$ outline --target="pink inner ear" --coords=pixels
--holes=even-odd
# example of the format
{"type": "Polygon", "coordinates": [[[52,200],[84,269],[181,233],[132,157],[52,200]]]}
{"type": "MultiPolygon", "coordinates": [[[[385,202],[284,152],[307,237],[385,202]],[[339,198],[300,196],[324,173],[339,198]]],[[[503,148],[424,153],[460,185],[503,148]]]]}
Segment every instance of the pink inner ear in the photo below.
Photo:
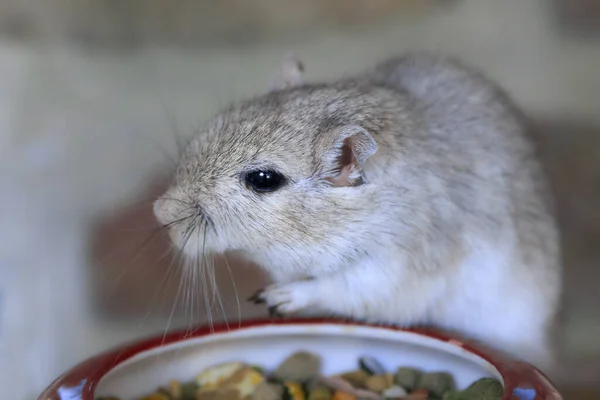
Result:
{"type": "Polygon", "coordinates": [[[338,187],[346,187],[355,185],[355,180],[351,180],[351,174],[353,167],[350,165],[343,167],[338,175],[334,177],[326,178],[333,186],[338,187]]]}
{"type": "Polygon", "coordinates": [[[351,145],[351,137],[344,140],[341,154],[338,158],[338,163],[342,168],[349,165],[356,165],[357,161],[354,155],[351,145]]]}
{"type": "Polygon", "coordinates": [[[342,148],[342,152],[338,158],[339,172],[336,176],[327,179],[333,186],[340,187],[354,186],[359,182],[351,177],[353,171],[358,167],[358,163],[351,146],[350,142],[351,138],[345,140],[342,148]]]}

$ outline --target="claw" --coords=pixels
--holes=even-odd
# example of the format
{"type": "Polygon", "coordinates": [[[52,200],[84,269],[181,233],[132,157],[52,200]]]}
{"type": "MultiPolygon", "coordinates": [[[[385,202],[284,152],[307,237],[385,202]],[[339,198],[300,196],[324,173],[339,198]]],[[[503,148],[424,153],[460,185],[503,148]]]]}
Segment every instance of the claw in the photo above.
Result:
{"type": "Polygon", "coordinates": [[[272,306],[268,307],[268,311],[269,315],[271,318],[275,317],[279,318],[283,318],[283,316],[282,314],[278,312],[278,305],[274,305],[276,306],[272,306]]]}
{"type": "Polygon", "coordinates": [[[264,291],[262,288],[261,290],[257,291],[257,292],[247,299],[247,301],[252,302],[255,304],[263,304],[265,303],[265,299],[261,297],[264,291]]]}
{"type": "Polygon", "coordinates": [[[277,312],[277,306],[272,306],[268,307],[268,312],[270,317],[272,317],[276,316],[277,312]]]}

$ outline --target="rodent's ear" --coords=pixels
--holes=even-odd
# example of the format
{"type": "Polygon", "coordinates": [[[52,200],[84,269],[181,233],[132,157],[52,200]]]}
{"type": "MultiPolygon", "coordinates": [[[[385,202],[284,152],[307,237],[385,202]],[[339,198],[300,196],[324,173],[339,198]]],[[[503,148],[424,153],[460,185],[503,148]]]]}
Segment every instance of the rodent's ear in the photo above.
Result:
{"type": "Polygon", "coordinates": [[[363,168],[366,161],[369,157],[376,153],[378,148],[377,144],[369,132],[360,126],[355,125],[351,125],[335,129],[324,134],[321,138],[321,142],[319,146],[322,152],[322,164],[323,178],[330,182],[334,186],[358,186],[364,182],[363,168]]]}
{"type": "Polygon", "coordinates": [[[293,54],[289,54],[284,57],[279,69],[272,79],[271,84],[270,91],[274,91],[292,88],[293,87],[302,85],[304,82],[303,76],[304,68],[303,64],[293,54]]]}

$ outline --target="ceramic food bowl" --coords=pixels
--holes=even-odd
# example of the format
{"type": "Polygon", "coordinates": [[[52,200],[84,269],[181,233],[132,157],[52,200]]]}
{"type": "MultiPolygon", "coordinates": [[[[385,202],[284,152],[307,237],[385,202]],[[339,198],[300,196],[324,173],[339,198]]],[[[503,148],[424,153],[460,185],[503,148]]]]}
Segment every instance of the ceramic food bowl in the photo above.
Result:
{"type": "Polygon", "coordinates": [[[307,350],[322,355],[324,374],[338,373],[354,368],[359,357],[366,355],[374,356],[389,371],[401,366],[417,367],[426,371],[445,370],[454,375],[458,389],[462,389],[481,377],[496,377],[505,388],[503,399],[533,400],[542,399],[562,399],[551,382],[533,366],[509,360],[488,350],[462,343],[451,338],[426,330],[401,329],[327,320],[306,320],[276,321],[245,321],[238,327],[214,326],[214,333],[208,328],[201,328],[192,333],[181,331],[144,340],[118,348],[85,361],[64,374],[42,393],[37,400],[92,400],[97,397],[112,395],[127,400],[149,393],[172,379],[190,380],[205,368],[222,362],[241,361],[272,368],[296,350],[307,350]]]}

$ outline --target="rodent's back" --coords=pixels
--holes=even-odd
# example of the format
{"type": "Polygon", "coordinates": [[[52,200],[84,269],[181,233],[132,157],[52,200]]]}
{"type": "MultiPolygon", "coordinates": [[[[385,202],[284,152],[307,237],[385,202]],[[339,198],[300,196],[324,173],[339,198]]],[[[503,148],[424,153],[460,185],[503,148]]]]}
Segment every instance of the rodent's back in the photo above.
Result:
{"type": "MultiPolygon", "coordinates": [[[[510,97],[502,89],[480,72],[450,57],[419,53],[390,60],[375,67],[367,76],[376,83],[397,88],[407,94],[420,122],[420,129],[411,133],[419,143],[423,143],[422,168],[427,171],[429,186],[429,203],[437,221],[445,221],[447,234],[470,247],[475,243],[487,243],[493,247],[487,262],[485,258],[459,284],[467,297],[476,303],[482,296],[481,290],[499,291],[497,297],[510,292],[511,297],[500,300],[498,311],[503,309],[524,312],[530,328],[544,326],[547,331],[556,320],[561,294],[562,273],[559,235],[554,215],[554,205],[527,119],[510,97]],[[485,262],[499,263],[505,274],[497,275],[485,266],[485,262]],[[490,286],[478,287],[484,279],[480,274],[487,277],[496,276],[490,286]]],[[[454,315],[442,306],[439,321],[449,317],[448,325],[452,326],[452,318],[459,319],[463,314],[454,315]]],[[[545,347],[547,339],[540,336],[537,340],[545,347]]],[[[444,229],[442,223],[436,221],[431,228],[437,225],[444,229]]]]}
{"type": "Polygon", "coordinates": [[[376,83],[397,88],[409,95],[422,128],[412,133],[423,146],[422,164],[433,184],[432,202],[441,197],[438,213],[450,202],[457,213],[454,217],[459,227],[461,218],[471,230],[479,228],[480,232],[471,232],[494,240],[495,234],[500,246],[502,232],[513,232],[519,258],[524,264],[509,266],[526,281],[542,285],[543,295],[531,300],[550,303],[539,307],[553,313],[559,300],[561,275],[559,241],[554,216],[554,206],[530,131],[530,126],[525,116],[502,89],[478,71],[450,57],[419,53],[390,60],[379,65],[369,72],[369,77],[376,83]]]}
{"type": "Polygon", "coordinates": [[[468,119],[489,117],[496,118],[498,113],[508,106],[509,100],[503,90],[475,69],[462,63],[458,60],[448,56],[425,53],[414,53],[386,61],[378,65],[367,74],[375,82],[405,90],[416,100],[427,113],[464,123],[468,119]]]}
{"type": "Polygon", "coordinates": [[[434,186],[432,198],[438,195],[446,196],[454,206],[463,208],[471,213],[497,214],[496,208],[506,209],[510,207],[511,184],[516,180],[530,182],[532,178],[528,169],[518,168],[522,161],[534,158],[534,148],[525,135],[525,128],[520,115],[507,96],[489,80],[453,59],[442,56],[418,53],[390,60],[381,64],[371,71],[368,78],[378,84],[399,89],[408,99],[418,129],[400,134],[412,138],[411,159],[434,186]]]}
{"type": "Polygon", "coordinates": [[[517,196],[521,190],[541,200],[541,209],[551,213],[553,206],[539,160],[536,147],[531,136],[531,128],[525,116],[507,94],[501,88],[478,71],[450,57],[425,53],[416,53],[382,63],[369,73],[369,78],[376,83],[397,88],[407,95],[420,126],[418,130],[408,133],[425,144],[424,150],[432,153],[428,167],[437,166],[444,169],[439,174],[450,174],[455,171],[457,180],[460,176],[479,180],[481,184],[496,184],[496,193],[503,195],[502,189],[508,190],[507,194],[517,196]]]}

